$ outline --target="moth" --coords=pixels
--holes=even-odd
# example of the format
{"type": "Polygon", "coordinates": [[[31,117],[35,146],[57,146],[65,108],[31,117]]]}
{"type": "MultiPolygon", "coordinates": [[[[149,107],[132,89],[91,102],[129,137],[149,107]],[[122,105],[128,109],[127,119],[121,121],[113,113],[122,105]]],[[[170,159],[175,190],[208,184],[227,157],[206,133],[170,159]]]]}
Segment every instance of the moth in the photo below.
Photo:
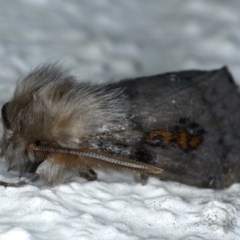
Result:
{"type": "MultiPolygon", "coordinates": [[[[73,172],[89,180],[97,180],[97,174],[94,170],[107,168],[129,171],[140,174],[142,183],[146,183],[148,176],[154,176],[162,180],[175,181],[194,186],[208,188],[224,188],[240,180],[240,98],[238,88],[226,67],[211,71],[182,71],[132,79],[127,79],[112,83],[94,84],[88,81],[80,81],[59,66],[52,64],[48,64],[37,68],[22,80],[18,82],[12,99],[3,105],[1,112],[4,131],[2,136],[1,149],[2,156],[8,163],[10,168],[19,171],[20,175],[30,173],[34,176],[38,176],[50,184],[58,184],[64,182],[68,173],[73,172]]],[[[1,184],[7,186],[12,184],[1,182],[1,184]]]]}

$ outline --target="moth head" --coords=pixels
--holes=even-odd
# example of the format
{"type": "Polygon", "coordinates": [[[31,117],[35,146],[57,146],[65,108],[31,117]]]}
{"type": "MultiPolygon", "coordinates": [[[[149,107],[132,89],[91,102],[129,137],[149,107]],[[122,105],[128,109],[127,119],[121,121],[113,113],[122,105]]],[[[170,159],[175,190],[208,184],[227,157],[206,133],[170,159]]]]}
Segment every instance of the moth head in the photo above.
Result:
{"type": "Polygon", "coordinates": [[[2,110],[2,120],[4,129],[2,140],[2,154],[9,163],[10,167],[22,171],[28,164],[37,160],[28,150],[29,145],[38,142],[42,145],[47,145],[56,144],[63,147],[73,148],[80,145],[89,138],[100,133],[115,129],[118,125],[120,130],[125,120],[125,113],[126,107],[123,107],[123,103],[119,89],[112,89],[100,84],[94,84],[84,81],[78,81],[66,72],[54,65],[48,65],[36,69],[22,80],[18,83],[12,99],[3,105],[2,110]]]}
{"type": "Polygon", "coordinates": [[[1,113],[3,128],[3,135],[1,145],[1,154],[4,155],[5,150],[7,145],[8,145],[11,140],[13,135],[13,131],[11,129],[10,123],[7,114],[7,109],[8,103],[6,103],[2,106],[1,113]]]}
{"type": "Polygon", "coordinates": [[[14,126],[16,124],[13,122],[11,122],[9,110],[9,101],[2,106],[1,113],[3,128],[3,132],[1,144],[1,154],[9,163],[9,168],[17,169],[23,172],[27,159],[25,155],[25,147],[24,140],[21,136],[21,134],[17,131],[16,130],[14,126]]]}

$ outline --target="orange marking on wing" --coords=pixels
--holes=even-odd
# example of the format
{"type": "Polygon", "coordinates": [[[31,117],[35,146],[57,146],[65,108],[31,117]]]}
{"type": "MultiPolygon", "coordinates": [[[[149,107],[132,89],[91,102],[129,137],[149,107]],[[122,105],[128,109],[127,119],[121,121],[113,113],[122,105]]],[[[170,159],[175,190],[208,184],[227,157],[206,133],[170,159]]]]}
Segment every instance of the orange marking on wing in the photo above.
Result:
{"type": "Polygon", "coordinates": [[[170,131],[165,130],[161,129],[156,129],[158,130],[154,130],[148,133],[146,138],[149,142],[153,142],[157,137],[161,137],[161,144],[165,146],[167,146],[170,142],[174,140],[174,134],[170,131]]]}
{"type": "Polygon", "coordinates": [[[202,137],[197,135],[194,135],[193,137],[192,135],[189,141],[189,144],[192,149],[196,149],[198,146],[202,141],[202,137]]]}
{"type": "Polygon", "coordinates": [[[154,145],[158,146],[167,147],[170,143],[174,143],[180,148],[184,151],[194,150],[195,149],[202,143],[203,139],[203,137],[201,133],[197,134],[194,134],[190,133],[188,129],[184,127],[175,126],[172,130],[168,130],[160,129],[153,130],[148,133],[147,132],[146,138],[147,142],[154,145]]]}
{"type": "Polygon", "coordinates": [[[176,138],[176,142],[180,148],[182,148],[184,150],[188,150],[188,145],[189,133],[185,130],[187,129],[181,128],[179,129],[178,129],[176,138]]]}

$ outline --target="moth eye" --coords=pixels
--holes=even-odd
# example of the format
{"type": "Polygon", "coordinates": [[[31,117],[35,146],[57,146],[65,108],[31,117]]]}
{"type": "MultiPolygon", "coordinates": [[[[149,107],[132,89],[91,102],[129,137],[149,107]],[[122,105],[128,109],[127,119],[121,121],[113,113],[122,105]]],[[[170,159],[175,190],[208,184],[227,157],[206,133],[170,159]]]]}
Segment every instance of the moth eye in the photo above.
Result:
{"type": "Polygon", "coordinates": [[[41,141],[37,139],[35,142],[35,145],[39,146],[41,142],[39,142],[41,141]]]}
{"type": "Polygon", "coordinates": [[[4,104],[1,110],[2,120],[3,124],[6,129],[10,129],[10,123],[8,119],[7,112],[7,110],[8,102],[4,104]]]}

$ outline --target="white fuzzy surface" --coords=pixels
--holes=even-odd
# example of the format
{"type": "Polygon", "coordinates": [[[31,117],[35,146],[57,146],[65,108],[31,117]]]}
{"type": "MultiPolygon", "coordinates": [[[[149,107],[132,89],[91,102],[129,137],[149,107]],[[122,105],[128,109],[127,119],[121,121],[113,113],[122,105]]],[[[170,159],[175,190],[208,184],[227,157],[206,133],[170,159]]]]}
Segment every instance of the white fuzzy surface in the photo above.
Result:
{"type": "MultiPolygon", "coordinates": [[[[48,60],[61,60],[65,65],[73,67],[73,72],[81,78],[90,78],[94,81],[114,80],[124,77],[147,75],[182,69],[210,69],[228,65],[236,80],[240,83],[240,31],[239,27],[240,17],[240,1],[236,0],[221,1],[213,0],[170,0],[166,1],[152,0],[99,0],[95,1],[83,0],[13,0],[0,2],[0,103],[2,104],[9,99],[14,89],[16,80],[38,65],[48,60]]],[[[41,184],[29,185],[19,188],[8,188],[0,187],[0,240],[29,240],[74,239],[89,240],[136,240],[140,239],[155,240],[169,239],[194,240],[204,239],[209,240],[240,240],[240,185],[236,184],[228,189],[219,191],[198,189],[171,182],[164,182],[151,178],[148,185],[143,186],[135,182],[131,174],[106,172],[99,172],[99,181],[91,183],[77,177],[71,182],[55,187],[48,187],[41,184]]],[[[0,180],[17,181],[17,173],[7,172],[5,161],[0,162],[0,180]]]]}

